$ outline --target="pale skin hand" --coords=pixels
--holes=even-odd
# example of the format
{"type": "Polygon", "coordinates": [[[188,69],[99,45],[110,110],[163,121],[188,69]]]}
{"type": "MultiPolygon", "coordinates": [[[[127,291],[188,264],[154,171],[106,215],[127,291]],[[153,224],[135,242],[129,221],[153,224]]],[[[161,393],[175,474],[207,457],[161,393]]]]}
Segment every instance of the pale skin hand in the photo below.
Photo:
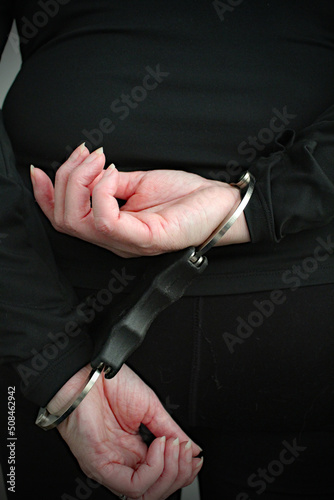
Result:
{"type": "MultiPolygon", "coordinates": [[[[85,240],[108,249],[121,257],[149,256],[199,245],[204,241],[240,201],[239,190],[226,184],[181,171],[160,170],[145,172],[122,173],[115,168],[104,170],[105,158],[101,149],[91,154],[82,144],[57,171],[55,186],[41,169],[32,169],[32,181],[36,200],[56,230],[85,240]],[[116,198],[128,200],[120,210],[116,198]]],[[[83,402],[58,428],[85,473],[117,494],[126,494],[129,499],[150,500],[162,500],[193,481],[202,466],[202,460],[194,457],[201,451],[177,425],[163,408],[155,394],[128,367],[123,366],[118,375],[108,382],[102,376],[83,402]],[[141,439],[137,430],[143,422],[156,437],[148,449],[141,439]]],[[[88,366],[73,377],[47,406],[50,412],[55,413],[77,393],[89,371],[88,366]]],[[[222,239],[220,244],[242,243],[251,240],[243,214],[222,239]]]]}
{"type": "MultiPolygon", "coordinates": [[[[58,169],[54,187],[48,176],[41,170],[37,168],[32,169],[32,180],[35,197],[41,208],[56,230],[85,240],[105,248],[122,257],[150,256],[200,245],[240,202],[240,191],[228,184],[213,180],[208,180],[197,175],[181,171],[165,170],[139,171],[126,173],[120,172],[112,166],[104,171],[105,157],[101,148],[90,154],[87,148],[83,145],[76,149],[65,163],[58,169]],[[116,198],[127,200],[125,205],[119,208],[116,198]]],[[[249,242],[250,237],[243,213],[225,236],[220,240],[219,245],[249,242]]]]}
{"type": "MultiPolygon", "coordinates": [[[[191,484],[201,468],[203,460],[195,457],[200,453],[201,449],[191,441],[165,410],[152,390],[127,366],[123,365],[118,374],[111,380],[106,380],[102,374],[95,385],[73,413],[63,422],[58,427],[59,432],[67,443],[85,474],[99,482],[116,494],[125,494],[129,499],[148,500],[163,500],[182,487],[191,484]],[[139,435],[138,430],[141,422],[157,437],[148,448],[139,435]]],[[[87,365],[69,380],[48,404],[49,413],[56,413],[79,392],[92,367],[87,365]]]]}

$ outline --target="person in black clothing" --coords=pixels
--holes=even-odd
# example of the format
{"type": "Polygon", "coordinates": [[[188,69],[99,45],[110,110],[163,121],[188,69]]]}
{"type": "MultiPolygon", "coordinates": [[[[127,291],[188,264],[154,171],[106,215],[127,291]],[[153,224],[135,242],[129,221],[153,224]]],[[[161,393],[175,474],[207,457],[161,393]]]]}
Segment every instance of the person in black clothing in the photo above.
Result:
{"type": "MultiPolygon", "coordinates": [[[[332,499],[331,473],[333,466],[333,319],[334,111],[332,96],[334,73],[334,6],[328,1],[242,3],[229,8],[221,2],[143,2],[79,1],[64,2],[6,1],[1,4],[0,44],[2,49],[14,17],[17,21],[23,65],[4,103],[3,118],[15,155],[3,128],[1,136],[1,232],[9,235],[1,242],[1,355],[4,362],[12,364],[23,381],[21,432],[30,429],[21,446],[28,448],[31,442],[43,454],[52,445],[55,465],[60,456],[69,472],[48,480],[49,463],[42,463],[39,456],[19,465],[31,492],[65,499],[86,480],[57,434],[32,429],[36,405],[57,407],[69,397],[67,380],[76,386],[91,359],[94,341],[105,311],[98,314],[100,291],[107,288],[111,271],[131,282],[112,298],[115,307],[123,301],[155,255],[201,243],[238,200],[239,193],[232,185],[247,169],[256,179],[255,191],[243,215],[208,256],[209,268],[187,291],[186,296],[156,319],[141,346],[128,361],[141,380],[127,367],[108,386],[124,399],[128,380],[131,387],[151,387],[179,425],[167,433],[165,471],[149,492],[133,490],[119,474],[101,472],[81,440],[88,430],[77,422],[97,416],[94,405],[103,381],[59,429],[84,471],[119,494],[142,495],[145,500],[165,497],[194,478],[201,460],[192,457],[192,468],[185,466],[188,435],[204,450],[205,464],[199,475],[202,500],[216,494],[225,498],[247,500],[259,496],[270,499],[332,499]],[[67,335],[68,342],[36,377],[36,364],[47,348],[57,347],[57,333],[74,322],[78,335],[67,335]],[[165,226],[156,226],[152,216],[171,194],[165,226]],[[144,230],[124,224],[134,213],[150,227],[151,242],[144,230]],[[88,322],[81,302],[94,293],[90,306],[96,319],[88,322]],[[34,193],[43,211],[34,203],[28,164],[39,166],[33,172],[34,193]],[[177,469],[171,457],[176,444],[180,454],[177,469]],[[119,212],[114,196],[128,201],[119,212]],[[38,483],[30,473],[38,468],[38,483]],[[118,168],[102,169],[113,161],[118,168]],[[138,195],[138,178],[144,190],[138,195]],[[153,188],[157,199],[148,199],[153,188]],[[52,184],[55,180],[55,206],[52,184]]],[[[110,498],[110,491],[89,485],[91,498],[110,498]]],[[[4,368],[4,385],[19,384],[11,370],[4,368]]],[[[159,438],[163,429],[152,426],[153,433],[159,438]]],[[[191,455],[198,455],[199,446],[192,444],[191,455]]],[[[118,414],[121,399],[111,408],[118,414]]],[[[160,460],[153,459],[156,475],[160,460]]],[[[121,453],[115,461],[128,460],[121,453]]]]}

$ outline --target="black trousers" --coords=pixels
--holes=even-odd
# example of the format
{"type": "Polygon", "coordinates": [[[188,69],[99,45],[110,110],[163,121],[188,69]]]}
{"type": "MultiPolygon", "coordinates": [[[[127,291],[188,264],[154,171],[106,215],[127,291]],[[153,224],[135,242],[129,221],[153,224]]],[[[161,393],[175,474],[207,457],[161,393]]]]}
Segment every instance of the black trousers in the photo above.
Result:
{"type": "MultiPolygon", "coordinates": [[[[152,387],[173,417],[203,450],[204,465],[199,476],[202,500],[221,498],[225,500],[312,500],[332,500],[334,496],[333,472],[334,468],[334,285],[325,285],[286,290],[217,297],[185,297],[165,311],[156,319],[142,345],[129,361],[129,365],[152,387]]],[[[11,370],[2,368],[1,385],[1,448],[3,473],[8,474],[8,449],[6,439],[6,395],[8,386],[17,385],[16,494],[7,496],[22,500],[29,494],[36,500],[113,499],[113,494],[84,477],[57,431],[43,432],[33,424],[38,409],[20,396],[19,383],[11,370]]],[[[81,290],[82,298],[92,291],[81,290]]]]}

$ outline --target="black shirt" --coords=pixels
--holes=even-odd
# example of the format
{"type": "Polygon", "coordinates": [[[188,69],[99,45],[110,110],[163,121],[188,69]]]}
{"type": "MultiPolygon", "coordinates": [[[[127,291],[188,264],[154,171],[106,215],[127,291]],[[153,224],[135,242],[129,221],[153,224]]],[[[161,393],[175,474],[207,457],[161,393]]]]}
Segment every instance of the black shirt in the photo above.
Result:
{"type": "MultiPolygon", "coordinates": [[[[8,95],[3,108],[5,125],[12,143],[18,167],[27,189],[31,191],[28,170],[30,163],[43,168],[51,176],[75,146],[84,141],[92,149],[104,145],[108,163],[114,162],[120,170],[135,170],[168,168],[185,170],[227,182],[235,181],[243,171],[250,170],[257,180],[255,193],[245,212],[252,239],[251,243],[210,250],[208,271],[186,292],[190,294],[222,294],[297,287],[334,281],[333,217],[334,213],[334,116],[333,95],[334,73],[334,3],[328,0],[297,0],[244,2],[225,11],[220,2],[196,1],[115,1],[61,0],[47,5],[35,0],[1,2],[0,44],[5,42],[12,20],[16,19],[21,40],[22,68],[8,95]]],[[[74,286],[102,289],[109,278],[109,270],[126,268],[129,274],[139,276],[149,263],[149,258],[123,260],[100,248],[55,232],[38,211],[54,252],[56,265],[74,286]]],[[[13,49],[18,47],[16,38],[11,34],[13,49]]]]}

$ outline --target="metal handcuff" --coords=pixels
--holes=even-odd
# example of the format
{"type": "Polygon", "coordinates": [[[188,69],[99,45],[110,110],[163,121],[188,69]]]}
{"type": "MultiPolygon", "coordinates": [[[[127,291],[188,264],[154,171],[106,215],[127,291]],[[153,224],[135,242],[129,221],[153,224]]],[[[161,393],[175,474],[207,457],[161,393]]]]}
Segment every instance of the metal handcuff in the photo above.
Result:
{"type": "MultiPolygon", "coordinates": [[[[80,394],[58,415],[50,414],[46,408],[40,408],[35,424],[45,430],[49,430],[57,426],[73,412],[95,384],[102,372],[107,379],[114,377],[125,361],[141,344],[152,322],[160,312],[183,296],[186,289],[194,279],[204,271],[209,263],[203,254],[213,247],[230,228],[245,209],[254,191],[255,179],[251,173],[247,172],[242,175],[238,182],[230,184],[239,188],[242,195],[242,199],[236,210],[230,213],[205,241],[196,249],[192,247],[173,253],[150,258],[156,262],[143,277],[138,285],[130,296],[126,298],[119,313],[115,315],[111,311],[111,316],[102,327],[102,331],[96,344],[92,363],[92,370],[80,394]]],[[[123,494],[120,498],[126,499],[123,494]]]]}

